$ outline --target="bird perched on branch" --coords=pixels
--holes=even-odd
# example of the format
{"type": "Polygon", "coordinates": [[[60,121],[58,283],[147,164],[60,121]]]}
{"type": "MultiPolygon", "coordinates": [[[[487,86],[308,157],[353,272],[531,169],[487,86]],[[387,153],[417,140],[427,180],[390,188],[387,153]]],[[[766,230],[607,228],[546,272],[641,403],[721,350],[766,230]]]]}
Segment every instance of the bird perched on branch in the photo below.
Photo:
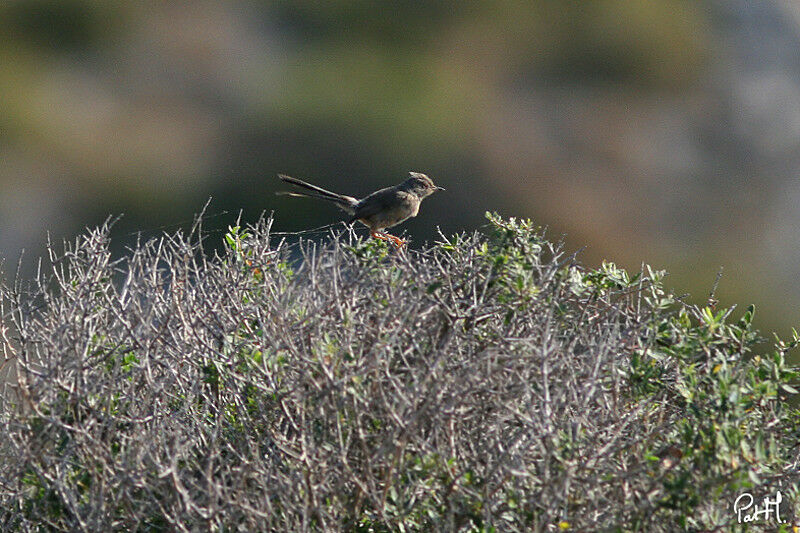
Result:
{"type": "Polygon", "coordinates": [[[405,241],[384,231],[403,222],[409,218],[417,215],[422,200],[437,190],[445,190],[441,187],[436,186],[427,175],[415,172],[409,172],[410,177],[400,184],[376,191],[360,200],[353,197],[335,193],[295,178],[281,174],[277,175],[283,181],[305,189],[311,192],[287,192],[281,193],[293,196],[318,198],[331,201],[350,215],[349,223],[358,220],[368,227],[374,238],[392,241],[398,248],[404,245],[405,241]]]}

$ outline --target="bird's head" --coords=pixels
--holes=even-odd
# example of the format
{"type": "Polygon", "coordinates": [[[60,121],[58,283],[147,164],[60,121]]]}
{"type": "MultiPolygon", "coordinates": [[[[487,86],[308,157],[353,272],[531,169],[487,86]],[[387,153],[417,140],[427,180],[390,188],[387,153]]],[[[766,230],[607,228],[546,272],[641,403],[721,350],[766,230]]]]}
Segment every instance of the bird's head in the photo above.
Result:
{"type": "Polygon", "coordinates": [[[427,175],[416,172],[409,172],[410,177],[402,184],[404,189],[416,195],[420,198],[424,198],[430,195],[437,190],[446,190],[443,188],[435,185],[431,179],[427,175]]]}

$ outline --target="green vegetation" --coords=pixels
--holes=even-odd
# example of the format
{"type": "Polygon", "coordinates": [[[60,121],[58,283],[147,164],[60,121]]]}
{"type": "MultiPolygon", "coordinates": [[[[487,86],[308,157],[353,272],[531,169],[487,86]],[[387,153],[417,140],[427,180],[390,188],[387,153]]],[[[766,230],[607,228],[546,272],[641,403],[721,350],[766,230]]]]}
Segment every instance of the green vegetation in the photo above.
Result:
{"type": "Polygon", "coordinates": [[[4,530],[166,530],[529,531],[614,531],[737,530],[733,501],[746,491],[759,498],[782,491],[788,521],[799,499],[796,472],[799,413],[784,400],[794,393],[799,373],[785,364],[785,356],[800,340],[776,341],[771,350],[754,353],[761,340],[751,326],[754,311],[690,306],[665,292],[662,273],[646,268],[634,275],[607,263],[594,270],[583,268],[530,222],[489,215],[489,234],[443,236],[433,245],[401,252],[349,232],[333,233],[322,243],[276,241],[267,219],[250,228],[230,227],[224,256],[205,255],[200,231],[140,243],[125,259],[111,260],[107,226],[88,233],[61,255],[51,253],[49,273],[28,284],[18,281],[2,287],[4,368],[10,371],[0,407],[0,527],[4,530]]]}

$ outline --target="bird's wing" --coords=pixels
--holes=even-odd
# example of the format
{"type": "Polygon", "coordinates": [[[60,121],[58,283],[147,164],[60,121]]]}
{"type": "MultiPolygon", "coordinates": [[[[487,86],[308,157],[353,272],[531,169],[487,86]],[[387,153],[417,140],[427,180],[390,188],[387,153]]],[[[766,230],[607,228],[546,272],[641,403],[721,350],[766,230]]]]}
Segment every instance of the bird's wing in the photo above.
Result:
{"type": "Polygon", "coordinates": [[[417,196],[402,190],[398,190],[395,186],[375,192],[359,202],[350,221],[360,220],[373,230],[390,228],[400,223],[410,217],[416,215],[419,202],[417,196]]]}
{"type": "Polygon", "coordinates": [[[408,194],[402,191],[398,191],[395,187],[388,187],[374,192],[359,201],[353,216],[353,220],[357,220],[370,217],[383,212],[388,208],[398,203],[401,199],[401,195],[408,194]]]}

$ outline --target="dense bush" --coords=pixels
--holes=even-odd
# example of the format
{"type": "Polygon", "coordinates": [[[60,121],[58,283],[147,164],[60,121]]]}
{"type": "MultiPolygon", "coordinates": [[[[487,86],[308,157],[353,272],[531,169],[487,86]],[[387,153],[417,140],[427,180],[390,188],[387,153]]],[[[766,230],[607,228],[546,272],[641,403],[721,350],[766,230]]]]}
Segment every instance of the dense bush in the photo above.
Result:
{"type": "Polygon", "coordinates": [[[790,508],[797,503],[798,416],[783,400],[799,375],[783,360],[798,338],[757,355],[750,352],[760,340],[751,327],[752,307],[736,319],[732,309],[697,308],[677,301],[662,289],[662,273],[647,268],[633,276],[609,263],[595,270],[584,270],[529,222],[489,216],[491,235],[457,235],[420,250],[395,251],[383,243],[333,231],[323,244],[307,241],[291,246],[271,235],[269,219],[245,230],[231,227],[223,256],[205,254],[199,230],[143,242],[120,260],[110,258],[107,226],[88,233],[60,255],[52,254],[36,280],[2,287],[2,343],[8,380],[0,405],[0,526],[5,530],[220,530],[490,531],[573,530],[669,531],[738,528],[731,506],[738,493],[782,493],[790,508]]]}

